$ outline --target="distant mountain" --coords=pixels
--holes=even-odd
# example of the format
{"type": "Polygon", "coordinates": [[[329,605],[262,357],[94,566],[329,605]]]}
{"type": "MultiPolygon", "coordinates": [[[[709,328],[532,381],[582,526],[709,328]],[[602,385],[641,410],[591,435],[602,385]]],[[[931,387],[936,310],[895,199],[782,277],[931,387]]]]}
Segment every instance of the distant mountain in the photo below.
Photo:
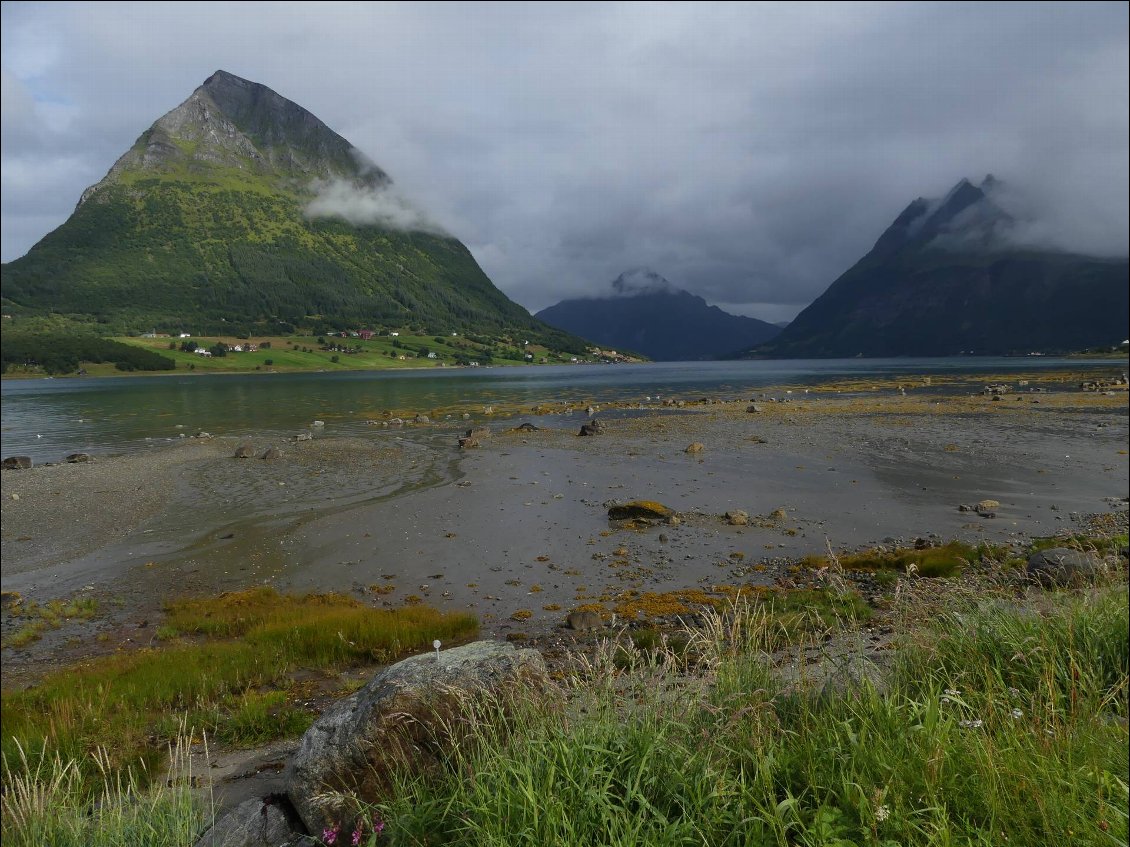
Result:
{"type": "Polygon", "coordinates": [[[1003,187],[989,175],[978,187],[963,178],[943,199],[917,199],[900,214],[865,257],[836,280],[776,338],[751,350],[750,355],[773,357],[932,356],[1070,351],[1120,343],[1128,335],[1128,259],[1085,256],[1024,245],[1017,235],[1024,225],[997,202],[1003,187]]]}
{"type": "Polygon", "coordinates": [[[756,319],[732,315],[706,303],[703,298],[675,288],[655,272],[643,270],[624,273],[612,283],[612,293],[609,297],[569,299],[538,312],[535,316],[551,325],[609,347],[641,353],[655,360],[676,361],[724,358],[774,337],[781,331],[777,327],[756,319]]]}
{"type": "Polygon", "coordinates": [[[551,346],[583,349],[582,343],[536,321],[492,284],[463,244],[434,225],[393,191],[391,178],[313,114],[262,85],[218,70],[184,101],[145,131],[100,182],[85,191],[70,219],[2,270],[3,311],[17,318],[57,315],[113,333],[154,328],[203,332],[287,332],[293,328],[412,327],[428,331],[476,331],[538,339],[551,346]]]}

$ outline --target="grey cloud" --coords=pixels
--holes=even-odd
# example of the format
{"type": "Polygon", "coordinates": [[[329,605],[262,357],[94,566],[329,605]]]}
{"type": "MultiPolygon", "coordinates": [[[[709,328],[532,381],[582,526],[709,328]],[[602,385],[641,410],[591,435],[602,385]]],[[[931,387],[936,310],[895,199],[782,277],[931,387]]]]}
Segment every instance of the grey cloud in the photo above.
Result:
{"type": "Polygon", "coordinates": [[[314,112],[392,175],[400,195],[467,244],[492,279],[513,298],[535,311],[562,298],[598,293],[627,268],[647,266],[694,293],[743,313],[778,320],[792,316],[870,248],[885,227],[914,197],[943,195],[958,179],[992,173],[1029,194],[1035,222],[1020,237],[1066,249],[1127,254],[1130,108],[1126,4],[446,4],[102,4],[3,4],[3,66],[28,94],[10,124],[5,78],[4,172],[16,161],[29,173],[50,174],[54,162],[72,162],[36,197],[4,188],[4,260],[14,258],[35,240],[30,221],[49,201],[60,224],[86,186],[98,179],[145,128],[219,67],[263,83],[314,112]],[[62,104],[67,119],[52,125],[44,119],[46,103],[62,104]]]}
{"type": "Polygon", "coordinates": [[[341,218],[353,225],[379,225],[396,230],[429,232],[446,235],[444,231],[405,198],[388,186],[359,186],[348,180],[338,179],[315,181],[311,187],[315,195],[303,209],[309,218],[330,217],[341,218]]]}

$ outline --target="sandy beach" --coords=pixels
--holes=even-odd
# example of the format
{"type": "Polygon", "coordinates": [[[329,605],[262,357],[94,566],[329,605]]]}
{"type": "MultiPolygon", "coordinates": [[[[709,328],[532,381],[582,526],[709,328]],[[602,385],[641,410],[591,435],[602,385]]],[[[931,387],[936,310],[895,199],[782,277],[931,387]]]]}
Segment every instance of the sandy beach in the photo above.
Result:
{"type": "Polygon", "coordinates": [[[164,601],[270,583],[281,590],[352,593],[380,606],[418,603],[479,613],[485,633],[518,637],[554,631],[569,610],[591,604],[608,612],[633,593],[774,583],[803,555],[933,539],[1023,545],[1028,539],[1069,531],[1096,514],[1125,522],[1128,469],[1127,393],[1083,391],[1053,374],[998,399],[945,386],[839,385],[808,393],[781,388],[749,397],[673,398],[641,408],[630,402],[596,410],[605,430],[599,437],[577,437],[584,410],[497,415],[477,448],[459,450],[464,420],[372,431],[372,437],[323,435],[298,443],[275,438],[250,439],[257,456],[276,446],[279,459],[232,459],[240,439],[184,439],[169,447],[77,464],[49,465],[3,473],[3,589],[40,602],[86,596],[96,598],[101,613],[89,622],[71,622],[24,649],[4,649],[5,685],[46,663],[149,640],[164,601]],[[680,514],[678,525],[627,530],[607,520],[611,502],[657,499],[680,514]],[[1001,503],[991,519],[958,508],[985,499],[1001,503]],[[749,513],[750,525],[734,527],[722,516],[733,509],[749,513]],[[536,423],[537,432],[513,430],[523,420],[536,423]]]}

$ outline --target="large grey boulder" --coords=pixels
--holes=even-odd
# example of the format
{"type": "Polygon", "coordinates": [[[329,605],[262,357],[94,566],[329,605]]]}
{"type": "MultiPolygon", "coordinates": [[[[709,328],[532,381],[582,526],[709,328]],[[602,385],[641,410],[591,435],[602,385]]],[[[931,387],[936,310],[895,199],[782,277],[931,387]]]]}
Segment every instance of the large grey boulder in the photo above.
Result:
{"type": "Polygon", "coordinates": [[[31,458],[27,456],[10,456],[3,459],[2,465],[4,470],[24,469],[28,469],[33,466],[33,462],[31,458]]]}
{"type": "Polygon", "coordinates": [[[195,847],[277,847],[294,839],[294,843],[299,843],[298,836],[284,812],[278,805],[259,799],[251,799],[242,803],[225,814],[196,842],[195,847]]]}
{"type": "Polygon", "coordinates": [[[1030,556],[1026,568],[1028,578],[1047,588],[1062,587],[1076,587],[1093,583],[1101,573],[1102,565],[1098,556],[1066,548],[1053,548],[1037,552],[1030,556]]]}
{"type": "Polygon", "coordinates": [[[351,822],[352,810],[343,792],[370,803],[387,798],[393,772],[420,774],[439,769],[468,728],[469,709],[492,698],[504,708],[507,702],[535,694],[549,685],[545,663],[536,649],[517,649],[510,643],[481,641],[448,650],[411,657],[384,670],[359,691],[324,713],[305,734],[286,769],[286,791],[309,832],[320,833],[327,827],[341,823],[343,832],[351,822]]]}

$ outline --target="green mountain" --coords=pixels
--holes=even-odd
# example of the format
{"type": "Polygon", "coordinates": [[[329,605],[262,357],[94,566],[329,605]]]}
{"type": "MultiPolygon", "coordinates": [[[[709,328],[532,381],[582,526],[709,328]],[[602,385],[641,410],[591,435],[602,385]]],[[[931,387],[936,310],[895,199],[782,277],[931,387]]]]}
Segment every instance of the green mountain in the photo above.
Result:
{"type": "Polygon", "coordinates": [[[1025,226],[994,201],[1002,187],[990,176],[978,187],[963,179],[942,200],[917,199],[908,206],[878,240],[872,250],[839,278],[775,338],[751,350],[747,355],[780,358],[828,357],[943,356],[965,353],[990,355],[1036,352],[1066,352],[1120,344],[1127,336],[1130,310],[1127,281],[1130,268],[1126,258],[1101,258],[1021,245],[1015,234],[1025,226]]]}
{"type": "Polygon", "coordinates": [[[104,334],[155,329],[201,333],[286,333],[294,329],[397,327],[430,332],[471,331],[496,334],[519,333],[554,348],[583,350],[583,342],[537,321],[494,286],[462,243],[429,223],[394,193],[388,176],[311,113],[264,86],[218,70],[177,107],[156,121],[112,167],[104,179],[84,192],[71,217],[20,258],[3,266],[0,281],[3,311],[25,326],[49,316],[92,325],[104,334]]]}
{"type": "Polygon", "coordinates": [[[707,303],[703,298],[673,287],[666,279],[652,271],[640,269],[621,274],[612,284],[609,296],[565,300],[538,312],[537,317],[552,325],[610,347],[638,352],[658,361],[689,361],[730,357],[754,344],[775,337],[781,329],[758,319],[733,315],[707,303]]]}

